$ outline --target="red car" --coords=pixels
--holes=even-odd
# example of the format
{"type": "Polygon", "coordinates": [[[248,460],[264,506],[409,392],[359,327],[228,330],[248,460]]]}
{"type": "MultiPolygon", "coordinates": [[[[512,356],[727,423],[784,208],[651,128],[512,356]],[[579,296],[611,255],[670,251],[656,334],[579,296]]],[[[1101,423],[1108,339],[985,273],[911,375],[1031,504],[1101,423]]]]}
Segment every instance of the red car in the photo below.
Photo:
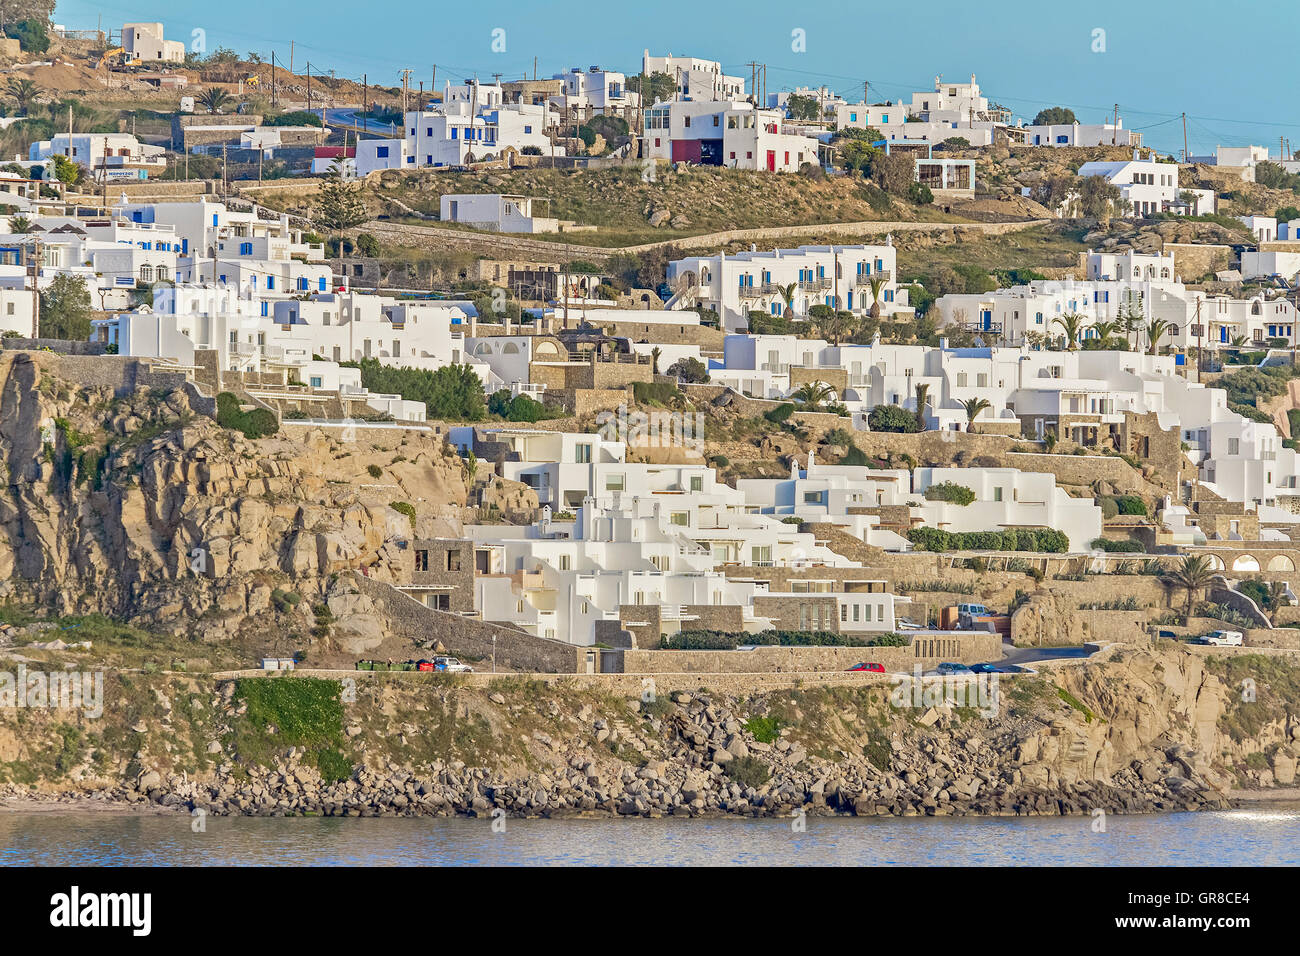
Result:
{"type": "Polygon", "coordinates": [[[873,662],[861,662],[847,669],[850,672],[864,672],[885,673],[883,665],[873,662]]]}

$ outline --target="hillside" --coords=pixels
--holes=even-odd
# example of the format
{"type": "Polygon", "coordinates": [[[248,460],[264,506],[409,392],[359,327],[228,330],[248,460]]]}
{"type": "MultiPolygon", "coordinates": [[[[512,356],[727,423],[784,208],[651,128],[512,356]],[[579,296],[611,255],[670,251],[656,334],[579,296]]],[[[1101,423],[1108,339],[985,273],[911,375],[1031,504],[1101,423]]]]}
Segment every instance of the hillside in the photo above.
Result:
{"type": "MultiPolygon", "coordinates": [[[[660,166],[651,182],[644,180],[640,169],[573,170],[525,169],[454,173],[427,171],[414,174],[379,173],[373,195],[380,200],[395,199],[422,214],[437,216],[440,196],[447,193],[505,192],[549,200],[549,216],[598,227],[598,231],[572,234],[573,241],[583,245],[622,246],[731,229],[873,220],[931,221],[963,221],[934,209],[891,200],[862,179],[796,174],[782,175],[704,167],[677,170],[660,166]]],[[[388,213],[397,220],[406,214],[394,205],[388,213]]],[[[536,236],[563,242],[567,236],[554,234],[536,236]]]]}

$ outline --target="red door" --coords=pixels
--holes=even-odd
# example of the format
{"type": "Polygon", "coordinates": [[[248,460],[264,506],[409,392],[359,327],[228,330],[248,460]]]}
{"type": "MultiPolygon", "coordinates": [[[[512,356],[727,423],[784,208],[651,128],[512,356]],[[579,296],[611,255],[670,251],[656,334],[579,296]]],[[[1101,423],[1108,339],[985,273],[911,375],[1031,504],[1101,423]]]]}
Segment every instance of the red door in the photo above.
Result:
{"type": "Polygon", "coordinates": [[[701,140],[671,140],[671,156],[673,162],[687,162],[699,164],[701,160],[701,140]]]}
{"type": "Polygon", "coordinates": [[[774,150],[768,150],[766,154],[767,166],[767,170],[770,172],[774,172],[776,167],[776,154],[774,150]]]}

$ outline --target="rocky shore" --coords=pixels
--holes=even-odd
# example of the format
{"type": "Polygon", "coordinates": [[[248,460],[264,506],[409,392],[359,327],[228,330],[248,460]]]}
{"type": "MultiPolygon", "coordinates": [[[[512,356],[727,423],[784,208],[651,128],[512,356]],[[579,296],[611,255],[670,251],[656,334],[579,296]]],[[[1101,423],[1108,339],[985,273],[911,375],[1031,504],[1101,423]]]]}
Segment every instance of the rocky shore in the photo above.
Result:
{"type": "MultiPolygon", "coordinates": [[[[1165,812],[1226,808],[1227,796],[1198,769],[1198,756],[1182,743],[1156,749],[1112,773],[1106,782],[1061,771],[1059,761],[1087,760],[1087,748],[1062,719],[1032,732],[987,721],[965,720],[944,709],[931,710],[885,738],[877,734],[857,753],[815,756],[777,731],[771,741],[760,740],[726,703],[702,692],[680,693],[653,705],[626,701],[626,717],[605,719],[584,704],[574,721],[591,732],[560,737],[534,730],[530,742],[556,759],[547,770],[517,774],[440,759],[424,766],[357,767],[346,781],[325,781],[305,748],[290,747],[274,767],[241,768],[224,762],[210,780],[192,779],[189,774],[142,770],[134,781],[95,792],[50,794],[41,801],[97,802],[116,807],[257,816],[491,816],[549,817],[562,815],[787,817],[797,814],[875,816],[1039,816],[1165,812]]],[[[506,697],[494,693],[493,704],[506,705],[506,697]]],[[[24,795],[12,788],[0,798],[24,795]]]]}

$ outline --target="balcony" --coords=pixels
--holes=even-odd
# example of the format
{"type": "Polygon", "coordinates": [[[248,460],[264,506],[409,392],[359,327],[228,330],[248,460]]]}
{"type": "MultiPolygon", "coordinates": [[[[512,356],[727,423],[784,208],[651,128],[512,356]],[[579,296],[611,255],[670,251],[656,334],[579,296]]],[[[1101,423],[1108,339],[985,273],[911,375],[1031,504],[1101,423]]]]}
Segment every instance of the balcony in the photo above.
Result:
{"type": "Polygon", "coordinates": [[[740,299],[756,299],[765,294],[762,290],[763,286],[743,285],[738,289],[740,299]]]}
{"type": "Polygon", "coordinates": [[[829,289],[833,286],[831,278],[822,277],[820,278],[808,279],[799,281],[798,285],[799,289],[806,291],[815,291],[829,289]]]}

